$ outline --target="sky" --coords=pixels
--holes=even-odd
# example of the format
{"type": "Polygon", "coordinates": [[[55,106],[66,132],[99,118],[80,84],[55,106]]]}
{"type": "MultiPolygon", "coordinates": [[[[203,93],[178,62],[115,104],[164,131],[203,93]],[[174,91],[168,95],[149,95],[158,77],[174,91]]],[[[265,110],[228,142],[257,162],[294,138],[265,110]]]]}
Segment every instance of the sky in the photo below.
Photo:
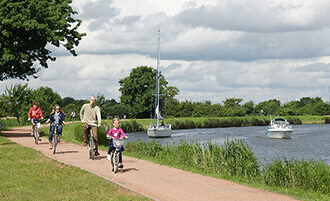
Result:
{"type": "MultiPolygon", "coordinates": [[[[72,97],[76,99],[88,99],[91,95],[104,94],[106,98],[120,100],[119,79],[127,77],[133,68],[144,65],[156,68],[157,44],[157,32],[160,28],[160,71],[171,86],[177,86],[181,93],[176,98],[181,101],[201,101],[210,100],[214,103],[220,103],[228,98],[242,98],[243,102],[252,101],[256,103],[272,99],[279,99],[282,103],[298,100],[302,97],[320,97],[325,101],[329,101],[330,81],[330,0],[197,0],[193,1],[182,0],[73,0],[72,6],[79,14],[74,17],[83,21],[79,31],[87,34],[76,49],[78,56],[74,57],[63,48],[49,47],[57,58],[55,62],[49,62],[49,68],[40,70],[38,79],[29,78],[29,87],[49,86],[63,97],[72,97]]],[[[6,86],[28,82],[13,79],[1,82],[0,94],[4,92],[6,86]]]]}

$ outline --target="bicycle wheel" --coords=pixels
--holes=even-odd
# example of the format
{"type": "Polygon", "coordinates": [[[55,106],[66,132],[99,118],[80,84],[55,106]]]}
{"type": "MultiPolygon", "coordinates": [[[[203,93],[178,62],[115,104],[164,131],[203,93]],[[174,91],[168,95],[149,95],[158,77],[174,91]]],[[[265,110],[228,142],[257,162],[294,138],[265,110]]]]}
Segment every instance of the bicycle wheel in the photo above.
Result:
{"type": "Polygon", "coordinates": [[[54,154],[56,153],[56,149],[58,140],[58,136],[56,132],[54,135],[53,133],[53,149],[52,147],[53,151],[53,155],[54,154]]]}
{"type": "Polygon", "coordinates": [[[114,159],[113,156],[114,158],[114,153],[112,150],[110,160],[110,165],[113,172],[114,170],[114,161],[113,163],[114,159]]]}
{"type": "Polygon", "coordinates": [[[34,134],[35,144],[38,145],[38,129],[34,129],[34,134]]]}
{"type": "Polygon", "coordinates": [[[117,152],[115,152],[114,161],[114,165],[113,170],[114,168],[114,172],[115,174],[118,170],[119,160],[119,153],[117,152]]]}
{"type": "Polygon", "coordinates": [[[94,148],[95,150],[94,145],[94,141],[92,137],[89,141],[90,147],[89,145],[89,149],[90,159],[94,160],[95,156],[95,152],[94,148]]]}

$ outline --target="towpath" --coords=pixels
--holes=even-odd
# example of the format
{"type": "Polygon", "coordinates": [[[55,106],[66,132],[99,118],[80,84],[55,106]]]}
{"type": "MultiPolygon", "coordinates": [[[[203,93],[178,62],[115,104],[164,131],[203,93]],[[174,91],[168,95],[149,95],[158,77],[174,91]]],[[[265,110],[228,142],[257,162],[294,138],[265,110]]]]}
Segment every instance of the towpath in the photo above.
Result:
{"type": "Polygon", "coordinates": [[[197,200],[209,200],[252,201],[288,201],[295,200],[290,197],[271,192],[266,191],[244,186],[236,183],[220,179],[196,174],[138,159],[130,157],[123,156],[124,168],[119,170],[117,174],[112,173],[110,167],[110,163],[106,158],[106,152],[101,150],[100,155],[93,161],[88,158],[88,152],[86,147],[74,144],[62,142],[59,146],[55,155],[48,149],[48,140],[44,136],[39,144],[35,146],[33,138],[30,134],[30,126],[26,127],[13,128],[2,132],[3,135],[13,141],[24,146],[33,148],[52,158],[64,163],[76,166],[88,171],[109,179],[119,184],[149,196],[156,200],[188,200],[192,201],[197,200]]]}

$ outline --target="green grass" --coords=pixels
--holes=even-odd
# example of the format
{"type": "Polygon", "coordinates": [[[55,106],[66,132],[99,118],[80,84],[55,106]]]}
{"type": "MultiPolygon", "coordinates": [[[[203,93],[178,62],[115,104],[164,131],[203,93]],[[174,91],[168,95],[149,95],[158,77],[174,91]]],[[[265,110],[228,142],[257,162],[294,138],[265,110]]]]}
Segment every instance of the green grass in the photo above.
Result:
{"type": "Polygon", "coordinates": [[[137,195],[111,182],[75,167],[64,164],[48,158],[31,148],[21,146],[0,135],[0,200],[147,200],[147,198],[137,195]]]}

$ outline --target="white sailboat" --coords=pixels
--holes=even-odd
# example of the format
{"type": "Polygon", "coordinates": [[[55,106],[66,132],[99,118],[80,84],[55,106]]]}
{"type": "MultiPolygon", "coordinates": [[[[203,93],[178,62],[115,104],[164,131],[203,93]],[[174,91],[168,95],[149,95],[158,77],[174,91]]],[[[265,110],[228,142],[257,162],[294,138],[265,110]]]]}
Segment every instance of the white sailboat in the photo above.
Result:
{"type": "Polygon", "coordinates": [[[158,39],[157,58],[157,65],[156,84],[156,89],[155,104],[154,123],[154,124],[149,125],[149,127],[147,131],[148,136],[151,138],[158,138],[171,137],[172,132],[171,128],[171,124],[165,124],[161,123],[160,125],[159,120],[165,119],[161,116],[160,112],[159,95],[159,70],[158,72],[159,64],[159,56],[160,36],[160,30],[158,30],[158,39]]]}

